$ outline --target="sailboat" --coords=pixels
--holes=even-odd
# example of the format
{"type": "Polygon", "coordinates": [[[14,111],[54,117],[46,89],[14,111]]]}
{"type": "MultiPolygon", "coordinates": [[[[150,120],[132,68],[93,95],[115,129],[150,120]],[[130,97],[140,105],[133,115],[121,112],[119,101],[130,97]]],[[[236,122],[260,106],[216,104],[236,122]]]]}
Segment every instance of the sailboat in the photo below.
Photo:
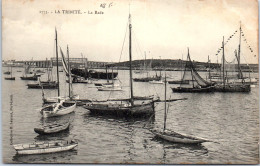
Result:
{"type": "MultiPolygon", "coordinates": [[[[49,117],[60,116],[67,114],[68,114],[74,111],[76,107],[76,102],[71,100],[70,101],[65,101],[65,99],[64,98],[60,98],[60,94],[59,77],[58,61],[58,57],[57,38],[57,32],[55,28],[56,51],[57,73],[58,91],[58,102],[54,104],[43,107],[40,111],[40,112],[45,118],[49,117]]],[[[60,49],[62,57],[63,66],[65,71],[70,71],[70,65],[67,66],[65,60],[62,50],[60,49]]],[[[69,98],[71,99],[71,73],[69,72],[69,98]]],[[[69,65],[69,51],[67,46],[68,63],[69,65]]]]}
{"type": "Polygon", "coordinates": [[[25,64],[24,76],[20,77],[22,81],[23,80],[31,80],[36,81],[39,79],[37,78],[41,76],[40,75],[36,75],[36,73],[35,73],[31,76],[26,75],[31,73],[29,72],[30,70],[30,65],[27,65],[25,64]]]}
{"type": "Polygon", "coordinates": [[[15,77],[12,77],[12,64],[11,66],[10,69],[11,67],[10,72],[10,77],[5,77],[5,80],[15,80],[15,77]]]}
{"type": "Polygon", "coordinates": [[[207,92],[211,92],[214,90],[213,87],[213,83],[205,81],[197,72],[191,60],[189,52],[189,48],[188,47],[188,52],[187,59],[183,76],[179,87],[175,88],[172,88],[173,93],[174,92],[185,93],[185,92],[192,93],[207,92]],[[187,83],[184,81],[189,81],[189,84],[185,84],[187,83]],[[184,82],[186,83],[181,83],[184,82]]]}
{"type": "MultiPolygon", "coordinates": [[[[146,77],[140,78],[134,78],[132,79],[136,82],[145,82],[156,81],[160,81],[161,79],[161,74],[159,77],[156,72],[156,76],[151,76],[153,77],[150,76],[149,78],[148,73],[147,71],[146,77]]],[[[152,69],[152,64],[151,66],[152,62],[152,60],[150,65],[152,69]]]]}
{"type": "MultiPolygon", "coordinates": [[[[224,45],[224,36],[223,38],[222,47],[223,51],[222,60],[222,81],[224,81],[220,84],[216,84],[214,88],[215,91],[218,92],[250,92],[251,90],[251,88],[249,84],[245,84],[242,72],[240,67],[238,55],[236,53],[235,55],[238,61],[239,74],[238,74],[239,76],[242,80],[240,84],[236,83],[228,82],[226,69],[225,68],[225,62],[224,45]]],[[[239,47],[240,49],[240,44],[239,47]]],[[[240,50],[239,51],[240,53],[240,50]]]]}
{"type": "Polygon", "coordinates": [[[40,78],[38,83],[34,83],[28,84],[27,85],[29,89],[56,89],[58,88],[58,84],[57,82],[52,80],[52,70],[49,70],[50,66],[48,66],[47,71],[48,77],[47,81],[41,81],[40,78]]]}
{"type": "MultiPolygon", "coordinates": [[[[130,99],[114,99],[113,101],[109,100],[105,101],[100,101],[92,102],[83,106],[84,108],[88,110],[92,113],[104,115],[122,116],[127,117],[144,117],[148,115],[148,116],[154,114],[154,101],[149,98],[146,99],[148,100],[136,100],[133,93],[132,69],[132,55],[131,34],[132,27],[131,22],[131,16],[129,13],[129,51],[130,71],[130,99]]],[[[144,98],[141,99],[145,99],[145,96],[144,98]]]]}
{"type": "MultiPolygon", "coordinates": [[[[173,143],[193,144],[199,144],[205,142],[209,141],[208,140],[201,138],[190,136],[183,134],[178,133],[170,130],[167,130],[166,127],[167,114],[168,112],[166,106],[166,101],[167,103],[166,96],[166,90],[167,84],[165,84],[165,99],[164,104],[165,102],[164,109],[164,127],[162,131],[157,129],[154,129],[150,130],[154,135],[160,138],[173,143]]],[[[166,73],[165,75],[165,82],[166,80],[166,73]]]]}

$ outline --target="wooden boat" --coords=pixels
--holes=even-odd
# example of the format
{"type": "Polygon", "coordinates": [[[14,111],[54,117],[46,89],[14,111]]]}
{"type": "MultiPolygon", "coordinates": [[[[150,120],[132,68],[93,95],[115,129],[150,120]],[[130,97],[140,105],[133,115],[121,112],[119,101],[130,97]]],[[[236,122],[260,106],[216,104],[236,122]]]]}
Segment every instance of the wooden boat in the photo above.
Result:
{"type": "Polygon", "coordinates": [[[175,88],[171,88],[173,92],[184,93],[201,93],[214,92],[214,87],[210,86],[211,87],[202,87],[186,88],[179,87],[175,88]]]}
{"type": "Polygon", "coordinates": [[[39,83],[31,84],[27,84],[28,88],[31,89],[57,89],[58,87],[57,81],[56,83],[55,81],[53,82],[54,81],[48,82],[42,82],[40,81],[39,83]]]}
{"type": "Polygon", "coordinates": [[[151,100],[142,101],[138,101],[134,100],[133,90],[132,73],[132,57],[131,36],[131,27],[132,29],[131,20],[131,16],[129,13],[129,51],[130,71],[130,96],[131,96],[129,100],[124,100],[120,99],[116,101],[92,101],[92,102],[85,105],[84,108],[95,114],[105,115],[122,116],[130,118],[128,117],[136,117],[140,118],[150,116],[155,113],[154,112],[154,102],[151,100]]]}
{"type": "MultiPolygon", "coordinates": [[[[48,117],[61,116],[67,114],[68,114],[74,111],[76,107],[76,102],[72,100],[71,89],[72,89],[71,86],[72,85],[70,80],[71,80],[70,66],[69,61],[69,50],[67,45],[68,64],[65,62],[65,58],[61,49],[60,50],[62,58],[62,62],[64,71],[69,75],[69,99],[70,101],[61,100],[60,97],[59,77],[59,71],[58,67],[57,68],[57,73],[58,91],[58,96],[57,98],[58,102],[51,105],[46,106],[41,109],[40,111],[43,116],[43,117],[47,118],[48,117]]],[[[57,32],[55,28],[56,46],[56,60],[57,64],[56,66],[58,66],[58,59],[57,38],[57,32]]],[[[44,92],[43,94],[43,101],[44,99],[44,92]]]]}
{"type": "Polygon", "coordinates": [[[157,80],[152,80],[154,81],[149,81],[149,83],[154,84],[163,84],[165,83],[161,80],[155,81],[157,80]]]}
{"type": "Polygon", "coordinates": [[[15,80],[15,77],[5,77],[5,80],[15,80]]]}
{"type": "Polygon", "coordinates": [[[12,73],[9,71],[6,72],[4,72],[4,74],[9,75],[12,73]]]}
{"type": "MultiPolygon", "coordinates": [[[[251,87],[249,84],[245,84],[245,83],[242,71],[240,65],[240,47],[241,43],[240,41],[239,46],[238,54],[237,56],[237,51],[235,51],[235,57],[237,58],[238,64],[238,70],[239,68],[238,76],[242,79],[241,83],[232,83],[228,82],[227,76],[227,72],[225,72],[225,56],[224,52],[225,50],[224,38],[223,36],[222,47],[222,53],[223,51],[222,60],[222,83],[216,84],[214,87],[214,91],[219,92],[249,92],[251,91],[251,87]]],[[[240,27],[240,37],[241,35],[241,25],[240,27]]]]}
{"type": "Polygon", "coordinates": [[[51,104],[53,105],[48,105],[44,107],[40,110],[40,112],[43,116],[45,118],[51,117],[60,116],[68,114],[72,112],[74,112],[74,111],[76,107],[76,102],[66,102],[63,100],[62,99],[59,103],[51,104]]]}
{"type": "Polygon", "coordinates": [[[191,60],[189,52],[189,48],[188,47],[188,52],[187,59],[184,72],[182,78],[181,82],[179,87],[175,88],[172,88],[173,93],[174,92],[183,93],[194,93],[209,92],[213,92],[213,87],[212,87],[214,83],[204,80],[197,72],[191,60]],[[188,81],[188,84],[184,82],[188,81]]]}
{"type": "Polygon", "coordinates": [[[138,78],[136,78],[132,79],[136,82],[146,82],[153,81],[157,81],[161,80],[161,77],[159,76],[154,76],[152,77],[138,78]]]}
{"type": "Polygon", "coordinates": [[[118,86],[116,86],[112,87],[114,86],[110,87],[103,86],[101,87],[96,88],[99,90],[97,91],[122,91],[123,90],[122,87],[118,86]]]}
{"type": "MultiPolygon", "coordinates": [[[[172,131],[166,129],[166,123],[168,110],[165,108],[167,107],[166,104],[167,100],[166,99],[166,87],[167,85],[165,83],[165,89],[164,112],[164,127],[162,131],[161,131],[157,129],[151,129],[150,131],[156,136],[160,138],[168,141],[174,143],[191,144],[199,144],[208,141],[208,140],[201,138],[190,136],[182,134],[172,131]]],[[[165,80],[166,82],[166,78],[165,76],[165,80]]]]}
{"type": "Polygon", "coordinates": [[[12,67],[11,65],[10,77],[5,77],[5,80],[15,80],[15,77],[12,77],[12,67]]]}
{"type": "Polygon", "coordinates": [[[53,124],[46,126],[44,126],[40,128],[34,128],[34,131],[39,134],[42,135],[51,134],[61,132],[65,130],[69,129],[70,123],[71,122],[66,122],[68,123],[60,124],[53,124]]]}
{"type": "Polygon", "coordinates": [[[114,83],[110,82],[112,83],[108,82],[106,83],[94,83],[95,86],[101,86],[112,85],[114,83]]]}
{"type": "Polygon", "coordinates": [[[59,141],[41,142],[37,142],[25,144],[19,144],[13,145],[14,149],[16,150],[17,154],[24,155],[37,154],[54,153],[58,152],[67,151],[73,149],[78,146],[78,143],[74,140],[63,141],[59,140],[59,141]]]}
{"type": "Polygon", "coordinates": [[[28,80],[37,81],[38,80],[38,76],[36,75],[32,75],[34,76],[24,76],[20,77],[22,81],[23,80],[28,80]]]}
{"type": "MultiPolygon", "coordinates": [[[[91,82],[89,80],[82,77],[76,76],[74,76],[72,80],[72,83],[80,83],[87,84],[91,82]]],[[[69,80],[66,80],[67,83],[69,83],[69,80]]]]}
{"type": "Polygon", "coordinates": [[[208,142],[208,140],[201,138],[190,136],[183,134],[182,134],[172,131],[167,130],[163,131],[154,130],[150,130],[153,134],[160,138],[168,141],[174,143],[191,144],[199,144],[204,142],[208,142]]]}

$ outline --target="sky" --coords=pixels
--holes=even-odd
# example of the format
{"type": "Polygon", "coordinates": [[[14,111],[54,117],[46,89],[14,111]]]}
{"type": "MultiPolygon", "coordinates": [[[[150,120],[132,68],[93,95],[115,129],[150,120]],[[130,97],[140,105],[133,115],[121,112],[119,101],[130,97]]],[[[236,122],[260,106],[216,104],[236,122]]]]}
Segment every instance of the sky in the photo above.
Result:
{"type": "Polygon", "coordinates": [[[58,34],[58,46],[65,50],[69,46],[70,57],[80,58],[82,53],[88,60],[93,61],[120,62],[128,60],[128,54],[129,32],[127,28],[129,13],[131,13],[132,33],[132,52],[133,60],[144,59],[146,54],[146,59],[186,59],[188,47],[191,59],[197,61],[206,62],[209,56],[211,62],[221,62],[222,50],[216,55],[222,45],[223,35],[225,43],[225,57],[227,61],[231,62],[235,57],[234,51],[238,49],[239,39],[239,28],[241,23],[243,33],[241,45],[241,63],[258,63],[258,0],[142,0],[36,0],[2,0],[2,60],[44,60],[55,56],[55,26],[58,34]],[[63,10],[80,10],[81,14],[63,13],[63,10]],[[228,39],[235,31],[238,31],[229,41],[228,39]],[[95,11],[103,13],[95,15],[95,11]]]}

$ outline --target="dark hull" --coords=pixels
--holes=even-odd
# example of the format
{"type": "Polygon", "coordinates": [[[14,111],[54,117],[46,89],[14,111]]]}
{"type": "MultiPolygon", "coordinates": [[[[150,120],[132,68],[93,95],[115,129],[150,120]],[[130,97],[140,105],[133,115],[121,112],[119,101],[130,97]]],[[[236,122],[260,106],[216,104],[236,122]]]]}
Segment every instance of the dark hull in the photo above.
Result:
{"type": "Polygon", "coordinates": [[[251,89],[250,85],[224,85],[226,86],[222,85],[217,85],[214,87],[214,91],[217,92],[250,92],[251,90],[251,89]]]}
{"type": "Polygon", "coordinates": [[[172,88],[173,93],[174,92],[183,93],[204,93],[213,92],[214,90],[214,88],[212,87],[198,88],[185,88],[180,87],[176,88],[172,88]]]}
{"type": "Polygon", "coordinates": [[[161,77],[148,77],[146,78],[134,78],[133,80],[136,82],[146,82],[153,81],[157,81],[161,80],[161,77]]]}
{"type": "Polygon", "coordinates": [[[59,128],[58,128],[54,131],[50,132],[46,132],[44,129],[40,128],[34,128],[34,131],[39,134],[42,135],[48,135],[56,133],[61,133],[59,132],[67,131],[69,128],[69,124],[66,124],[66,126],[59,128]]]}
{"type": "Polygon", "coordinates": [[[31,77],[20,77],[22,81],[23,80],[32,80],[37,81],[38,79],[38,77],[37,76],[33,76],[31,77]]]}
{"type": "Polygon", "coordinates": [[[114,83],[94,83],[95,86],[99,86],[108,85],[112,85],[114,83]]]}
{"type": "Polygon", "coordinates": [[[84,106],[84,108],[89,110],[92,114],[116,116],[117,117],[138,118],[147,117],[152,115],[153,113],[154,115],[154,104],[152,101],[151,103],[139,105],[134,105],[133,107],[129,106],[131,107],[110,107],[106,105],[98,106],[88,105],[84,106]]]}
{"type": "Polygon", "coordinates": [[[5,80],[15,80],[15,77],[6,77],[5,80]]]}
{"type": "Polygon", "coordinates": [[[180,81],[168,81],[169,84],[189,84],[189,80],[183,80],[185,81],[178,80],[180,81]]]}
{"type": "Polygon", "coordinates": [[[71,70],[71,73],[78,76],[83,77],[86,79],[88,78],[99,79],[111,79],[116,78],[118,74],[117,72],[112,72],[114,73],[110,72],[106,73],[107,72],[91,71],[90,71],[82,69],[77,69],[75,68],[71,70]]]}
{"type": "Polygon", "coordinates": [[[27,84],[27,85],[29,89],[43,89],[41,88],[46,89],[57,89],[58,88],[58,84],[54,83],[56,84],[40,84],[42,85],[38,84],[27,84]]]}

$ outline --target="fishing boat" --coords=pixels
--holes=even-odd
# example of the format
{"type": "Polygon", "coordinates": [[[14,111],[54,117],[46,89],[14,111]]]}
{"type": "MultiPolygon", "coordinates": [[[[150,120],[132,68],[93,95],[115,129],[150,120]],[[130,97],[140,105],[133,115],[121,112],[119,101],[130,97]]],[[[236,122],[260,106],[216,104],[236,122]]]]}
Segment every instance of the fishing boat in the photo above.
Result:
{"type": "Polygon", "coordinates": [[[184,72],[180,86],[176,88],[172,88],[173,93],[174,92],[185,93],[198,93],[209,92],[213,92],[214,88],[213,87],[213,83],[205,81],[197,72],[191,60],[189,52],[189,48],[188,47],[188,52],[187,59],[184,72]],[[182,83],[186,81],[190,82],[188,83],[190,84],[184,84],[182,83]]]}
{"type": "MultiPolygon", "coordinates": [[[[61,100],[60,97],[59,77],[58,61],[58,57],[57,38],[57,32],[55,28],[56,54],[57,69],[57,73],[58,91],[58,98],[57,96],[58,102],[51,105],[46,106],[42,108],[41,108],[40,112],[43,116],[45,118],[49,117],[60,116],[74,112],[74,111],[76,107],[76,102],[74,101],[73,100],[71,96],[71,88],[72,90],[71,83],[71,73],[68,71],[70,71],[69,56],[69,50],[67,45],[68,64],[66,63],[65,58],[61,49],[60,47],[60,52],[61,52],[63,68],[64,68],[65,72],[69,74],[69,101],[61,100]]],[[[44,99],[44,94],[43,97],[44,99]]]]}
{"type": "Polygon", "coordinates": [[[4,74],[9,75],[10,75],[11,72],[9,71],[5,72],[4,73],[4,74]]]}
{"type": "Polygon", "coordinates": [[[50,134],[61,132],[65,130],[68,130],[70,125],[70,122],[66,122],[68,123],[60,124],[57,123],[46,126],[45,126],[38,128],[34,128],[34,131],[39,134],[41,135],[45,135],[50,134]]]}
{"type": "Polygon", "coordinates": [[[132,71],[132,58],[131,31],[132,27],[131,22],[131,16],[129,13],[129,51],[130,71],[130,99],[125,100],[121,99],[110,101],[93,101],[89,103],[84,106],[83,107],[88,110],[92,113],[96,114],[105,115],[121,116],[128,117],[138,117],[140,118],[148,116],[154,114],[154,101],[152,100],[135,100],[134,97],[133,92],[132,71]]]}
{"type": "Polygon", "coordinates": [[[52,70],[49,70],[50,66],[47,69],[48,79],[45,81],[41,81],[40,78],[38,83],[33,83],[27,84],[28,88],[31,89],[57,89],[58,87],[58,83],[55,81],[53,81],[52,70]]]}
{"type": "Polygon", "coordinates": [[[111,85],[104,85],[100,87],[97,87],[98,91],[122,91],[123,90],[121,86],[117,84],[113,84],[111,85]]]}
{"type": "Polygon", "coordinates": [[[65,141],[59,140],[58,141],[42,142],[38,142],[23,144],[19,144],[13,145],[14,149],[16,150],[17,154],[24,155],[38,154],[53,153],[59,152],[66,151],[73,149],[78,146],[78,143],[74,140],[69,140],[65,141]]]}
{"type": "MultiPolygon", "coordinates": [[[[223,36],[222,49],[223,52],[222,57],[222,81],[224,82],[215,85],[214,88],[215,91],[218,92],[250,92],[251,90],[251,88],[249,84],[245,84],[245,82],[243,81],[241,83],[233,82],[228,82],[227,76],[227,72],[225,72],[225,57],[224,50],[225,52],[224,45],[224,38],[223,36]]],[[[241,74],[242,81],[243,79],[243,74],[240,67],[240,66],[238,62],[239,74],[240,76],[241,74]]],[[[235,52],[235,56],[239,62],[239,55],[236,54],[236,50],[235,52]]],[[[239,44],[239,48],[240,49],[240,46],[239,44]]],[[[239,52],[241,51],[239,50],[239,52]]],[[[241,27],[240,28],[241,30],[241,27]]]]}
{"type": "Polygon", "coordinates": [[[110,82],[105,82],[107,83],[94,83],[95,86],[101,86],[112,85],[114,83],[110,82]]]}
{"type": "Polygon", "coordinates": [[[15,77],[12,76],[12,64],[10,68],[11,68],[10,71],[11,69],[10,73],[10,77],[5,77],[5,80],[15,80],[15,77]]]}
{"type": "MultiPolygon", "coordinates": [[[[158,129],[151,129],[150,131],[156,136],[167,141],[174,143],[191,144],[199,144],[205,142],[209,141],[208,140],[201,138],[190,136],[183,134],[182,134],[172,131],[166,129],[166,125],[167,115],[168,111],[166,107],[167,103],[166,90],[167,84],[165,84],[165,92],[164,109],[164,127],[162,131],[158,129]]],[[[166,75],[165,77],[165,82],[166,80],[166,75]]]]}

